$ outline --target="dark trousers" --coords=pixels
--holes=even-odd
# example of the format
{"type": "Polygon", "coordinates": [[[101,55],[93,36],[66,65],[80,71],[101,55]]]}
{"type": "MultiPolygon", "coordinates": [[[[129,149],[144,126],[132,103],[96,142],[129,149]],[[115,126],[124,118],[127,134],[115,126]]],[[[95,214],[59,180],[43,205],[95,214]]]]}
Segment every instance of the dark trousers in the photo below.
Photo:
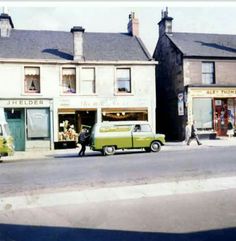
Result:
{"type": "Polygon", "coordinates": [[[191,145],[190,144],[193,139],[195,139],[198,145],[201,145],[198,135],[193,135],[195,136],[192,136],[188,139],[187,144],[187,145],[191,145]]]}
{"type": "Polygon", "coordinates": [[[85,154],[86,147],[85,143],[81,143],[81,149],[79,153],[79,156],[84,156],[85,154]]]}

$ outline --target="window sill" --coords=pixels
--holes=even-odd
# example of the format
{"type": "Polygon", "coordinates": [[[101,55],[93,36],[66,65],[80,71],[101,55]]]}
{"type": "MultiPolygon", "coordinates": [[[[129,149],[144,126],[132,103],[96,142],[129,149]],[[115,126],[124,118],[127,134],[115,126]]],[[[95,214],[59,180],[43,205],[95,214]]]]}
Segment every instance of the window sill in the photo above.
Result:
{"type": "Polygon", "coordinates": [[[118,96],[134,96],[134,94],[132,93],[116,93],[113,95],[118,96]]]}
{"type": "Polygon", "coordinates": [[[36,93],[31,92],[27,93],[23,93],[20,95],[25,96],[43,96],[43,94],[41,93],[36,93]]]}

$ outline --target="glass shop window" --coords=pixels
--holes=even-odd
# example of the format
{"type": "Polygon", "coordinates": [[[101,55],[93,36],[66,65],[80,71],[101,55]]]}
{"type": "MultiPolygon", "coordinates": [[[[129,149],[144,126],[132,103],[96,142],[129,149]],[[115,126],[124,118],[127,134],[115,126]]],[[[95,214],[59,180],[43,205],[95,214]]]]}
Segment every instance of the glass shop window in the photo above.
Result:
{"type": "Polygon", "coordinates": [[[49,109],[27,109],[27,135],[28,139],[48,139],[50,136],[50,121],[49,109]]]}
{"type": "Polygon", "coordinates": [[[196,127],[200,129],[212,129],[213,127],[213,116],[212,99],[210,98],[194,98],[193,101],[193,119],[196,120],[196,127]]]}

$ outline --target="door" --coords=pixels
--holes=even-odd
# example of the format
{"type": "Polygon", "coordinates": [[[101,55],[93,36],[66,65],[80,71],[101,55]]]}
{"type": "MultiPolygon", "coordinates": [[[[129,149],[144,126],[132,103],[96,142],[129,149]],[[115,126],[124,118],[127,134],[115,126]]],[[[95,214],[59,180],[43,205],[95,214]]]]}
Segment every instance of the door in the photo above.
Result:
{"type": "Polygon", "coordinates": [[[24,117],[24,109],[6,109],[5,112],[7,121],[9,125],[10,132],[14,139],[15,151],[25,151],[25,127],[24,122],[25,124],[24,117]]]}
{"type": "Polygon", "coordinates": [[[133,148],[136,148],[149,147],[151,142],[153,141],[154,137],[154,135],[152,131],[150,126],[147,124],[143,124],[139,125],[135,125],[132,135],[133,135],[133,148]]]}
{"type": "Polygon", "coordinates": [[[215,117],[214,115],[215,129],[216,131],[218,136],[225,136],[227,135],[228,123],[228,114],[227,99],[216,99],[214,100],[215,108],[215,117]]]}

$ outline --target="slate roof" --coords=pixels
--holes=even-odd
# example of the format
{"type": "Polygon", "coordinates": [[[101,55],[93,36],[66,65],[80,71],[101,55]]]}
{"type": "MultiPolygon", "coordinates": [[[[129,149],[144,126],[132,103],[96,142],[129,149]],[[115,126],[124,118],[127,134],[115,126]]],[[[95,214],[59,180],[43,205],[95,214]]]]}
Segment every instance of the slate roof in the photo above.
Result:
{"type": "MultiPolygon", "coordinates": [[[[45,31],[23,30],[18,30],[12,29],[11,34],[9,38],[0,38],[0,58],[32,59],[65,60],[73,60],[73,35],[71,32],[55,31],[45,31]]],[[[151,59],[150,55],[139,38],[130,36],[126,33],[96,33],[84,32],[84,56],[86,61],[147,61],[151,59]]]]}
{"type": "Polygon", "coordinates": [[[175,32],[172,34],[167,36],[185,56],[208,57],[217,57],[236,58],[236,35],[216,34],[194,33],[185,33],[175,32]]]}

